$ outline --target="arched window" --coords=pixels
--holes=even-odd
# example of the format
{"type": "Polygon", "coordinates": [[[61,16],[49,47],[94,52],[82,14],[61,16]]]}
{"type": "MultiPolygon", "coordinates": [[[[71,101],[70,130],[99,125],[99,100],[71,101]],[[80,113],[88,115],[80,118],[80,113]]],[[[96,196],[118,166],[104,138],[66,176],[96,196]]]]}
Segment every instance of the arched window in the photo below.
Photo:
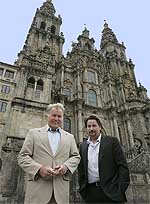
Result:
{"type": "Polygon", "coordinates": [[[65,130],[69,132],[71,132],[71,120],[68,118],[64,118],[64,130],[65,130]]]}
{"type": "Polygon", "coordinates": [[[91,83],[96,83],[96,79],[95,72],[89,71],[87,71],[87,81],[91,83]]]}
{"type": "Polygon", "coordinates": [[[31,76],[28,80],[27,86],[31,88],[34,88],[35,86],[35,79],[32,77],[31,76]]]}
{"type": "Polygon", "coordinates": [[[40,29],[45,30],[46,25],[45,22],[41,22],[40,29]]]}
{"type": "Polygon", "coordinates": [[[42,92],[43,88],[43,84],[44,84],[42,79],[39,79],[37,82],[37,87],[36,88],[37,90],[41,90],[42,92]]]}
{"type": "Polygon", "coordinates": [[[51,33],[55,34],[56,30],[56,28],[53,24],[51,27],[51,33]]]}
{"type": "Polygon", "coordinates": [[[87,103],[92,106],[97,106],[97,96],[95,91],[94,90],[89,90],[88,93],[87,101],[88,99],[87,103]]]}
{"type": "Polygon", "coordinates": [[[67,95],[67,99],[71,99],[71,92],[69,88],[65,88],[63,89],[63,93],[66,97],[67,95]]]}

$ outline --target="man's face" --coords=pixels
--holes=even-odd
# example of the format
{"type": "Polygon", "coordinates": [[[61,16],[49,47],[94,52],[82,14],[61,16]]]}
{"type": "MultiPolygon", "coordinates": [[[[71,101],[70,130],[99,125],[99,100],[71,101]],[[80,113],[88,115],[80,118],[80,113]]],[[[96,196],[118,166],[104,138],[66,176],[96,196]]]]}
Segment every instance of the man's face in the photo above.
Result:
{"type": "Polygon", "coordinates": [[[96,120],[92,119],[94,120],[88,120],[87,123],[87,131],[88,135],[92,138],[98,138],[100,134],[101,130],[101,128],[98,124],[96,120]]]}
{"type": "Polygon", "coordinates": [[[53,109],[49,112],[48,117],[48,125],[53,129],[57,129],[58,127],[62,127],[63,121],[63,111],[59,108],[51,108],[53,109]]]}

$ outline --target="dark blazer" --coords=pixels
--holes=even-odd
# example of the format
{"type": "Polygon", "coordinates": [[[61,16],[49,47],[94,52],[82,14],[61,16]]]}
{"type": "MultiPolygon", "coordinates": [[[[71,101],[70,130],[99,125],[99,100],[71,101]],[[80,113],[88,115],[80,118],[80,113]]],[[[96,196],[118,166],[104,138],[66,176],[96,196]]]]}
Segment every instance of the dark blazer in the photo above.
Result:
{"type": "MultiPolygon", "coordinates": [[[[115,201],[124,202],[122,201],[127,201],[126,199],[125,192],[129,184],[130,180],[129,175],[129,171],[124,153],[122,149],[119,141],[116,137],[108,136],[104,136],[102,135],[100,144],[99,159],[99,171],[101,186],[106,195],[111,199],[115,201]]],[[[88,182],[88,144],[87,140],[80,145],[79,150],[81,158],[78,168],[79,178],[79,191],[83,199],[87,198],[86,197],[86,189],[88,182]]]]}

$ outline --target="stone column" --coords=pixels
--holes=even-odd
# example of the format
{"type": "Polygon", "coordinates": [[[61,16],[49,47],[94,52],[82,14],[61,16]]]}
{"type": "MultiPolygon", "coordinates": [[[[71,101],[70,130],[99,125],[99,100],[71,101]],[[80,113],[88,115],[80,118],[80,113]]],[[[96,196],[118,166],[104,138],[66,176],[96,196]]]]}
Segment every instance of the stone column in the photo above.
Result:
{"type": "Polygon", "coordinates": [[[6,72],[6,69],[4,69],[2,77],[4,77],[6,72]]]}
{"type": "Polygon", "coordinates": [[[77,120],[78,118],[77,122],[78,120],[78,132],[79,142],[80,144],[83,140],[83,133],[82,128],[83,130],[82,117],[82,104],[78,104],[78,111],[77,109],[78,113],[77,116],[78,116],[77,120]]]}
{"type": "Polygon", "coordinates": [[[82,98],[81,95],[81,91],[82,91],[80,83],[80,73],[78,69],[77,74],[77,98],[82,98]]]}
{"type": "Polygon", "coordinates": [[[77,76],[76,86],[77,92],[77,99],[81,99],[82,98],[82,94],[80,93],[82,93],[82,89],[80,81],[80,74],[82,74],[81,71],[81,67],[80,62],[77,62],[77,74],[76,72],[77,76]]]}
{"type": "Polygon", "coordinates": [[[109,92],[111,104],[112,107],[115,107],[115,102],[114,102],[112,88],[111,82],[110,79],[108,83],[109,91],[109,92]]]}
{"type": "Polygon", "coordinates": [[[62,63],[60,77],[60,96],[61,94],[60,101],[63,105],[65,100],[65,95],[63,94],[64,88],[63,89],[64,85],[64,58],[62,58],[62,63]]]}
{"type": "Polygon", "coordinates": [[[37,81],[36,79],[34,86],[34,91],[36,91],[37,85],[37,81]]]}
{"type": "Polygon", "coordinates": [[[110,99],[113,100],[112,89],[111,83],[109,81],[109,87],[110,95],[110,99]]]}
{"type": "Polygon", "coordinates": [[[115,135],[114,136],[118,138],[120,140],[119,134],[117,121],[115,117],[113,117],[113,122],[115,135]]]}
{"type": "Polygon", "coordinates": [[[120,86],[122,97],[123,103],[124,105],[126,101],[125,96],[124,90],[123,87],[122,79],[120,77],[119,80],[120,86]]]}
{"type": "Polygon", "coordinates": [[[114,129],[114,125],[113,118],[110,118],[110,121],[111,133],[112,136],[115,136],[114,129]]]}
{"type": "Polygon", "coordinates": [[[64,66],[62,66],[61,73],[61,94],[63,94],[63,90],[64,82],[64,66]]]}
{"type": "Polygon", "coordinates": [[[126,116],[126,122],[127,126],[128,136],[130,144],[130,147],[133,147],[134,145],[134,140],[133,136],[130,122],[130,118],[128,114],[126,114],[125,118],[126,116]]]}

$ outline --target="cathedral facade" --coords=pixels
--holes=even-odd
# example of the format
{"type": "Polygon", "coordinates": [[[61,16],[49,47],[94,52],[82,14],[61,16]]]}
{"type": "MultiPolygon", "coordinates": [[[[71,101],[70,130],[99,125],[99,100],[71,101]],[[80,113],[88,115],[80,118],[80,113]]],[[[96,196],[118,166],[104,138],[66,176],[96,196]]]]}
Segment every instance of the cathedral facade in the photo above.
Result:
{"type": "MultiPolygon", "coordinates": [[[[109,135],[118,137],[125,152],[130,170],[131,183],[127,192],[129,203],[150,203],[150,100],[147,95],[147,91],[141,83],[137,84],[135,74],[134,65],[131,59],[127,59],[125,50],[127,49],[123,43],[119,43],[115,34],[105,21],[99,50],[94,47],[95,40],[90,37],[89,30],[85,27],[81,34],[77,38],[77,42],[73,42],[71,51],[67,52],[66,57],[62,53],[63,45],[65,41],[65,37],[60,30],[62,19],[60,15],[56,16],[54,6],[51,0],[46,0],[40,8],[36,11],[23,48],[18,54],[18,58],[13,65],[2,62],[0,62],[0,170],[0,203],[23,203],[26,181],[25,183],[26,176],[17,163],[17,157],[27,132],[31,128],[41,127],[47,123],[46,112],[47,104],[60,102],[65,105],[64,129],[75,135],[77,146],[81,143],[86,135],[84,127],[84,119],[92,113],[96,114],[101,118],[105,131],[109,135]]],[[[75,176],[71,182],[71,203],[80,203],[80,198],[78,194],[78,186],[75,176]]]]}

